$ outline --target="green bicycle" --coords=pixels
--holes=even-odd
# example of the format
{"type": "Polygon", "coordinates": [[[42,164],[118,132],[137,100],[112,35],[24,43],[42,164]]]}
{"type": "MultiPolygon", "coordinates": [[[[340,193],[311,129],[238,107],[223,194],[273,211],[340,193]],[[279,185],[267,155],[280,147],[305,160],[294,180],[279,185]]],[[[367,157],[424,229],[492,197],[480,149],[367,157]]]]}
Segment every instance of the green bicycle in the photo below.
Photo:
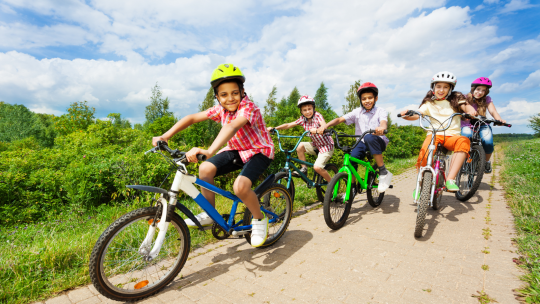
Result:
{"type": "MultiPolygon", "coordinates": [[[[371,164],[372,157],[367,150],[367,162],[350,156],[350,153],[363,138],[367,134],[375,133],[375,130],[369,130],[360,135],[350,135],[330,129],[324,132],[334,133],[336,147],[345,152],[343,166],[328,184],[323,203],[323,211],[325,221],[328,227],[334,230],[340,229],[345,223],[349,215],[354,197],[356,193],[361,193],[366,189],[368,202],[373,208],[377,207],[382,203],[385,193],[378,193],[378,172],[376,163],[371,164]],[[358,138],[357,142],[351,147],[347,146],[341,146],[339,142],[339,138],[358,138]],[[365,167],[365,175],[362,179],[357,171],[353,166],[351,162],[356,163],[365,167]],[[356,185],[352,185],[353,174],[357,181],[356,185]]],[[[391,184],[388,188],[394,188],[391,184]]],[[[383,131],[386,135],[387,130],[383,131]]]]}

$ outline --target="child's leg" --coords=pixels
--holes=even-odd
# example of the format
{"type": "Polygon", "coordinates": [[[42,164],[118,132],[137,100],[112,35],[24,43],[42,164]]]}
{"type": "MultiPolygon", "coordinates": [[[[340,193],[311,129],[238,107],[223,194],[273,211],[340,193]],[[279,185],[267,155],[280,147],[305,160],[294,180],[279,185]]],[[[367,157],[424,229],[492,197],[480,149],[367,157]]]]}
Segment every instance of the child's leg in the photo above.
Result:
{"type": "Polygon", "coordinates": [[[386,148],[386,144],[383,139],[378,136],[370,134],[368,134],[364,137],[364,141],[370,152],[373,156],[376,162],[378,167],[380,167],[384,166],[384,163],[382,154],[385,150],[386,148]]]}
{"type": "MultiPolygon", "coordinates": [[[[214,164],[207,161],[201,164],[199,168],[199,178],[204,181],[214,185],[214,177],[216,176],[217,168],[214,164]]],[[[201,186],[201,191],[202,195],[206,198],[211,205],[215,207],[215,193],[202,187],[201,186]]]]}
{"type": "MultiPolygon", "coordinates": [[[[201,164],[199,168],[199,178],[204,181],[214,185],[214,178],[218,176],[232,172],[240,169],[238,166],[233,164],[234,159],[239,157],[238,151],[224,151],[224,152],[217,154],[201,164]]],[[[201,192],[203,196],[207,199],[210,204],[215,207],[215,193],[211,191],[201,188],[201,192]]]]}
{"type": "MultiPolygon", "coordinates": [[[[298,160],[299,159],[303,161],[306,161],[305,152],[306,154],[306,149],[304,145],[305,144],[307,144],[303,142],[301,143],[300,143],[297,149],[298,160]]],[[[307,169],[307,166],[303,164],[302,163],[302,167],[307,169]]]]}
{"type": "Polygon", "coordinates": [[[332,156],[334,152],[334,150],[332,150],[327,152],[321,153],[317,156],[316,162],[314,164],[314,170],[320,175],[328,182],[332,179],[331,178],[329,174],[324,168],[326,164],[330,159],[332,156]]]}
{"type": "MultiPolygon", "coordinates": [[[[364,158],[367,150],[367,147],[364,142],[359,142],[353,150],[351,151],[350,156],[361,160],[364,158]]],[[[356,169],[358,168],[358,164],[355,162],[351,161],[351,165],[356,169]]],[[[356,182],[356,179],[354,175],[353,174],[352,181],[353,183],[356,182]]]]}
{"type": "Polygon", "coordinates": [[[454,155],[452,157],[452,161],[447,178],[447,180],[454,180],[467,157],[468,153],[470,149],[470,141],[468,137],[462,136],[451,136],[446,138],[444,142],[444,147],[449,150],[454,151],[454,155]]]}
{"type": "Polygon", "coordinates": [[[242,201],[251,212],[255,219],[262,219],[265,217],[260,210],[260,206],[256,194],[251,188],[261,174],[267,169],[271,162],[269,158],[261,154],[256,154],[245,164],[237,179],[235,181],[233,187],[234,192],[242,201]]]}
{"type": "MultiPolygon", "coordinates": [[[[416,166],[418,171],[420,167],[425,166],[426,166],[427,162],[428,154],[427,156],[429,146],[431,142],[432,136],[433,135],[428,135],[425,140],[420,150],[418,160],[417,158],[417,162],[416,166]]],[[[434,144],[437,145],[436,138],[434,144]]]]}
{"type": "Polygon", "coordinates": [[[493,139],[492,131],[490,126],[483,125],[480,129],[480,134],[482,145],[484,149],[486,156],[486,161],[490,161],[490,159],[494,150],[494,146],[493,139]]]}

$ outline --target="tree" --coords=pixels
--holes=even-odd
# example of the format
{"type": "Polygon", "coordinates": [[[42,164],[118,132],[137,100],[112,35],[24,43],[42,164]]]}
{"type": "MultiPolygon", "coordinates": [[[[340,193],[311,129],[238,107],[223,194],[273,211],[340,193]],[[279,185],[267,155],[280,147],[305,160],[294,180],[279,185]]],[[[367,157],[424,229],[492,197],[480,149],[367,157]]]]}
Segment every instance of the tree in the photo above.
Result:
{"type": "Polygon", "coordinates": [[[0,105],[0,142],[11,142],[30,137],[37,139],[44,133],[45,127],[40,122],[36,115],[23,105],[13,105],[1,102],[0,105]]]}
{"type": "Polygon", "coordinates": [[[275,85],[274,85],[266,101],[266,105],[264,107],[264,112],[265,120],[269,117],[273,117],[277,107],[276,97],[277,93],[277,89],[275,85]]]}
{"type": "Polygon", "coordinates": [[[357,89],[361,84],[361,80],[357,80],[354,84],[350,86],[349,90],[345,98],[345,103],[342,108],[343,110],[343,114],[346,114],[357,108],[361,106],[361,104],[360,100],[356,94],[357,90],[357,89]]]}
{"type": "Polygon", "coordinates": [[[536,137],[540,137],[540,113],[530,117],[528,121],[529,123],[529,125],[528,126],[533,129],[534,133],[534,134],[536,137]]]}
{"type": "Polygon", "coordinates": [[[287,100],[288,105],[292,105],[297,106],[298,101],[302,95],[301,95],[296,87],[294,87],[289,96],[287,100]]]}
{"type": "Polygon", "coordinates": [[[324,84],[324,82],[321,82],[320,86],[316,92],[314,99],[316,104],[317,109],[328,110],[330,107],[327,100],[328,96],[327,93],[327,89],[324,84]]]}
{"type": "MultiPolygon", "coordinates": [[[[196,124],[189,127],[181,133],[181,139],[179,139],[179,142],[191,147],[197,146],[202,147],[207,147],[211,145],[213,141],[217,136],[220,130],[220,125],[216,122],[212,120],[207,120],[196,124]]],[[[214,106],[216,102],[213,88],[211,86],[206,94],[204,99],[199,106],[199,112],[205,111],[210,108],[214,106]]]]}
{"type": "Polygon", "coordinates": [[[199,106],[199,111],[204,111],[214,106],[215,104],[215,97],[213,87],[210,87],[203,101],[199,106]]]}
{"type": "Polygon", "coordinates": [[[61,135],[66,135],[76,131],[83,131],[87,129],[89,125],[95,123],[95,108],[88,106],[87,101],[77,102],[72,103],[68,109],[67,108],[68,113],[61,116],[55,118],[55,128],[57,132],[61,135]]]}
{"type": "Polygon", "coordinates": [[[151,103],[146,107],[145,111],[145,115],[146,119],[145,126],[147,126],[155,121],[156,119],[167,116],[173,116],[173,112],[169,111],[169,103],[168,97],[164,99],[162,97],[162,93],[160,88],[157,83],[151,90],[153,95],[150,97],[151,103]]]}
{"type": "Polygon", "coordinates": [[[131,128],[131,124],[129,120],[128,119],[124,119],[122,118],[120,113],[111,113],[107,116],[113,125],[114,126],[120,128],[131,128]]]}

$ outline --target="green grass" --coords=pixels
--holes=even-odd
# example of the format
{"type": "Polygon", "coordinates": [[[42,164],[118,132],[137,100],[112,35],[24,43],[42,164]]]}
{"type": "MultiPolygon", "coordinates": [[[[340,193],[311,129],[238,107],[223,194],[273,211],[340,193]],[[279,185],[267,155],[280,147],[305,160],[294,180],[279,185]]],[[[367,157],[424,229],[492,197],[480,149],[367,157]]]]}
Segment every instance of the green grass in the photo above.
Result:
{"type": "Polygon", "coordinates": [[[501,180],[505,187],[511,209],[515,218],[515,223],[518,235],[516,241],[521,257],[516,263],[528,272],[521,279],[529,284],[521,290],[526,299],[526,303],[540,303],[540,139],[506,142],[501,144],[499,148],[503,151],[504,157],[502,161],[503,169],[501,180]]]}
{"type": "MultiPolygon", "coordinates": [[[[93,246],[105,228],[122,215],[138,208],[148,206],[145,202],[138,203],[128,206],[124,205],[110,206],[103,205],[93,212],[88,213],[76,212],[62,214],[58,217],[50,218],[43,222],[6,228],[0,228],[0,303],[27,303],[48,298],[61,291],[90,283],[88,272],[88,263],[93,246]]],[[[294,204],[294,211],[317,202],[315,188],[308,189],[303,182],[297,180],[296,197],[294,204]]],[[[209,231],[203,232],[196,230],[191,230],[191,243],[193,249],[215,241],[209,231]]],[[[416,161],[415,157],[410,159],[398,160],[386,164],[390,171],[396,175],[413,166],[416,161]]],[[[219,212],[228,214],[232,202],[218,196],[216,205],[219,212]]],[[[201,212],[192,200],[182,202],[195,213],[201,212]]]]}

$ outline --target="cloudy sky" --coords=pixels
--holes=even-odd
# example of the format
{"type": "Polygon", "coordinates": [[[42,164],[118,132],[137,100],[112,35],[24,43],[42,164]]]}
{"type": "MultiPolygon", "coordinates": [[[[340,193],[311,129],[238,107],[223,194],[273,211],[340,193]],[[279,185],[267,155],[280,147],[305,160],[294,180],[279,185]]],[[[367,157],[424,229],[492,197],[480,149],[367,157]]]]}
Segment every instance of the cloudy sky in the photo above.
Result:
{"type": "Polygon", "coordinates": [[[85,100],[96,108],[98,118],[117,111],[135,123],[144,122],[144,108],[149,103],[150,89],[157,82],[171,101],[172,109],[178,117],[195,112],[208,89],[211,72],[220,63],[230,62],[240,67],[247,78],[246,89],[262,107],[273,85],[277,85],[279,97],[289,94],[295,85],[301,93],[314,95],[322,80],[329,89],[329,101],[339,115],[348,87],[357,80],[374,82],[380,89],[379,105],[395,114],[403,108],[416,108],[428,89],[431,76],[439,71],[449,70],[458,76],[457,90],[468,93],[472,79],[483,76],[490,77],[495,85],[490,94],[503,118],[514,124],[512,129],[498,127],[494,132],[529,132],[526,119],[540,110],[540,1],[519,0],[450,1],[434,0],[351,1],[249,0],[208,1],[182,0],[159,1],[62,0],[0,0],[0,100],[14,104],[23,104],[36,112],[62,115],[71,102],[85,100]]]}

